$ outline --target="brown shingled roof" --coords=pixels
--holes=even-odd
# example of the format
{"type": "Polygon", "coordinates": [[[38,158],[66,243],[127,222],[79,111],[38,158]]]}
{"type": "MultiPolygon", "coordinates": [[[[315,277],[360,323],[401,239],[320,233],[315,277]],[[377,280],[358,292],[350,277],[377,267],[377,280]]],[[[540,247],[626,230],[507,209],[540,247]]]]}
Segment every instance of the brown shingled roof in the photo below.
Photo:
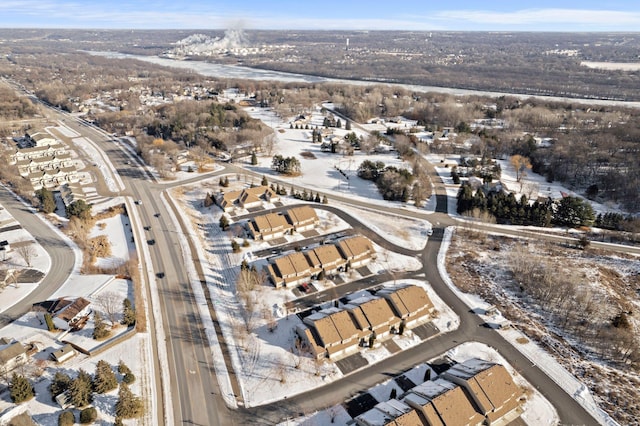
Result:
{"type": "Polygon", "coordinates": [[[72,320],[77,314],[90,304],[90,302],[82,297],[79,297],[70,304],[58,313],[57,312],[56,317],[68,322],[72,320]]]}
{"type": "Polygon", "coordinates": [[[309,206],[301,206],[299,207],[292,208],[287,211],[287,216],[289,217],[291,224],[295,226],[301,224],[303,224],[311,222],[315,222],[319,220],[316,213],[314,209],[309,206]]]}

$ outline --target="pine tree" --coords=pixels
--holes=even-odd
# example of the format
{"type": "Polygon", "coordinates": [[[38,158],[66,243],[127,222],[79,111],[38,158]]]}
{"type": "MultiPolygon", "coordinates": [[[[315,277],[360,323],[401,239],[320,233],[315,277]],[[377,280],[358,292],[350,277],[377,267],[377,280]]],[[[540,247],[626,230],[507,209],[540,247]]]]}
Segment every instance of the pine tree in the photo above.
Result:
{"type": "Polygon", "coordinates": [[[69,402],[77,407],[84,407],[93,401],[92,389],[92,380],[90,375],[81,368],[77,377],[72,382],[69,388],[69,402]]]}
{"type": "Polygon", "coordinates": [[[345,125],[345,130],[349,131],[350,129],[351,131],[351,122],[348,120],[346,120],[345,125]]]}
{"type": "Polygon", "coordinates": [[[258,161],[257,156],[255,152],[252,152],[251,159],[251,165],[255,165],[254,166],[258,164],[258,161]]]}
{"type": "Polygon", "coordinates": [[[328,199],[326,195],[324,195],[322,199],[322,204],[328,204],[328,199]]]}
{"type": "Polygon", "coordinates": [[[35,392],[33,387],[27,378],[23,376],[13,372],[13,375],[9,384],[10,396],[12,401],[17,404],[31,399],[35,396],[35,392]]]}
{"type": "Polygon", "coordinates": [[[94,314],[94,324],[93,339],[100,340],[105,338],[109,335],[109,331],[107,328],[107,323],[103,320],[101,315],[96,311],[94,314]]]}
{"type": "Polygon", "coordinates": [[[133,394],[126,383],[121,383],[118,394],[118,400],[115,407],[117,417],[126,419],[129,418],[136,418],[141,417],[144,411],[144,406],[141,398],[133,394]]]}
{"type": "Polygon", "coordinates": [[[114,389],[118,386],[118,382],[114,372],[108,362],[101,360],[96,364],[96,370],[93,381],[93,388],[95,392],[102,394],[110,391],[114,389]]]}
{"type": "Polygon", "coordinates": [[[124,298],[123,303],[123,315],[122,324],[127,326],[131,326],[135,325],[136,321],[136,313],[134,308],[129,298],[124,298]]]}
{"type": "Polygon", "coordinates": [[[268,186],[268,181],[265,175],[262,176],[261,185],[264,186],[268,186]]]}
{"type": "Polygon", "coordinates": [[[72,380],[70,376],[60,371],[57,371],[54,376],[49,388],[52,396],[52,400],[55,401],[55,397],[59,395],[68,390],[71,384],[72,380]]]}

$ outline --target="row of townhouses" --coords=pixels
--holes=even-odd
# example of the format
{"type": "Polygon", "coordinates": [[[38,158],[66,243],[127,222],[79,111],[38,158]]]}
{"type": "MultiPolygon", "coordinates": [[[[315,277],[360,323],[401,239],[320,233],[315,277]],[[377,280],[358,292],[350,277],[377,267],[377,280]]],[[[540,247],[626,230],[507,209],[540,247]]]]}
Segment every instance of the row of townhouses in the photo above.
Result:
{"type": "Polygon", "coordinates": [[[374,408],[356,417],[354,423],[359,426],[411,425],[416,426],[442,426],[483,425],[500,426],[509,424],[521,414],[524,392],[515,382],[504,366],[484,360],[474,358],[455,365],[432,381],[426,381],[410,389],[399,397],[378,403],[374,408]]]}
{"type": "Polygon", "coordinates": [[[322,271],[326,276],[343,271],[347,268],[358,268],[368,263],[375,254],[375,250],[370,240],[360,235],[341,239],[335,244],[328,244],[304,251],[292,253],[275,258],[266,266],[267,274],[271,281],[277,288],[294,286],[311,279],[316,279],[322,271]]]}
{"type": "Polygon", "coordinates": [[[318,359],[324,358],[339,359],[357,351],[371,339],[383,340],[406,329],[410,329],[429,320],[435,308],[423,287],[413,285],[404,285],[394,288],[388,288],[378,291],[376,295],[362,296],[352,300],[341,308],[333,307],[316,312],[306,317],[296,329],[297,334],[311,354],[318,359]]]}

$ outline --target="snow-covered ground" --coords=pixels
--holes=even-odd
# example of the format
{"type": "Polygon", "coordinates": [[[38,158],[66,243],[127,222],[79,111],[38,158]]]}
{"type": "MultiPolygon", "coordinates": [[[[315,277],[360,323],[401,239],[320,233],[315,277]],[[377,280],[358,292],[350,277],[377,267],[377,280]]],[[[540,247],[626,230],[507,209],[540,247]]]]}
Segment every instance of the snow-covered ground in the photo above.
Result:
{"type": "Polygon", "coordinates": [[[91,238],[101,235],[107,236],[111,245],[111,256],[107,257],[97,258],[96,262],[96,266],[107,268],[117,266],[124,263],[130,259],[135,254],[135,245],[132,239],[129,217],[123,214],[119,214],[110,218],[98,221],[90,232],[88,237],[91,238]]]}
{"type": "MultiPolygon", "coordinates": [[[[300,161],[302,175],[295,177],[286,177],[276,174],[271,168],[272,156],[258,157],[258,165],[243,164],[243,167],[268,176],[274,177],[286,183],[288,189],[289,185],[302,186],[309,188],[314,188],[325,193],[334,194],[367,201],[373,204],[389,205],[388,201],[383,200],[374,183],[357,177],[357,171],[361,163],[366,159],[373,161],[382,161],[385,165],[400,168],[410,168],[409,164],[399,159],[396,152],[377,154],[365,154],[356,150],[353,156],[348,156],[321,151],[320,144],[311,142],[312,130],[290,129],[289,121],[284,120],[276,115],[272,110],[261,108],[247,108],[246,111],[254,118],[259,119],[274,129],[277,140],[274,147],[274,155],[279,153],[286,157],[294,156],[300,161]],[[304,152],[308,152],[313,154],[316,158],[308,158],[300,154],[304,152]]],[[[312,114],[309,126],[313,128],[323,129],[323,116],[318,107],[312,114]]],[[[342,138],[348,133],[353,132],[358,136],[368,136],[365,132],[355,127],[349,131],[337,128],[331,129],[336,137],[342,138]]],[[[402,205],[408,208],[414,208],[411,204],[391,203],[398,206],[402,205]]],[[[428,207],[424,207],[418,210],[427,211],[428,207]]]]}

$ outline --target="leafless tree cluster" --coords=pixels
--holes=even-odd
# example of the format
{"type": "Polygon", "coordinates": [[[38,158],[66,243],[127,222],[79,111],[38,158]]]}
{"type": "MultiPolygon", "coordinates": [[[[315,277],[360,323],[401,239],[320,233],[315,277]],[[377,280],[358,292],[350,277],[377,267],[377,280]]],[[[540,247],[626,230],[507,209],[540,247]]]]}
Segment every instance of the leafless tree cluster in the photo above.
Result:
{"type": "Polygon", "coordinates": [[[640,352],[638,348],[638,341],[632,326],[624,321],[628,307],[613,299],[603,291],[594,290],[593,286],[585,285],[584,281],[589,279],[577,270],[558,275],[558,265],[544,256],[532,253],[524,246],[518,246],[512,252],[510,269],[521,290],[537,305],[552,317],[554,323],[579,338],[580,341],[590,346],[599,356],[623,364],[631,363],[640,369],[640,352]]]}

